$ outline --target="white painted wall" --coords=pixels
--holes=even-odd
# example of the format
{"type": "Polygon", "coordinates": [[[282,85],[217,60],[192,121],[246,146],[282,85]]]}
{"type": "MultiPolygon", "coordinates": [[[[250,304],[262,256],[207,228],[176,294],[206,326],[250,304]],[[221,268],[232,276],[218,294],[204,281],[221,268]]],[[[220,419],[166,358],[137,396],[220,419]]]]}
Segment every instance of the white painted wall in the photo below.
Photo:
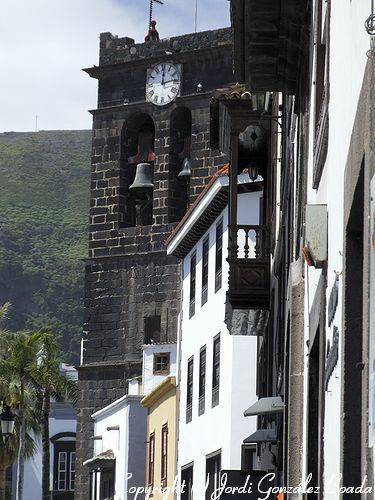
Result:
{"type": "Polygon", "coordinates": [[[175,376],[177,369],[177,347],[176,343],[162,343],[158,344],[148,344],[143,346],[143,374],[142,378],[143,382],[143,394],[146,395],[150,392],[168,376],[175,376]],[[167,375],[154,374],[153,369],[154,355],[158,353],[170,353],[170,373],[167,375]]]}
{"type": "Polygon", "coordinates": [[[147,409],[143,408],[140,403],[142,396],[136,396],[126,395],[108,406],[92,415],[94,422],[94,435],[103,439],[94,439],[94,456],[106,451],[112,450],[115,456],[115,493],[114,500],[126,500],[133,497],[128,495],[129,491],[134,483],[138,486],[144,486],[145,477],[146,441],[147,409]],[[133,473],[133,481],[128,480],[127,473],[133,473]],[[109,430],[108,428],[119,426],[119,430],[109,430]]]}
{"type": "MultiPolygon", "coordinates": [[[[371,0],[331,0],[330,67],[329,144],[326,164],[318,190],[312,190],[314,113],[311,112],[308,178],[308,203],[328,204],[328,276],[327,301],[335,278],[335,271],[342,272],[344,175],[350,141],[367,59],[366,53],[369,48],[369,37],[364,28],[364,22],[371,12],[371,0]]],[[[326,485],[325,496],[328,499],[338,498],[338,494],[327,488],[331,479],[338,477],[340,465],[340,430],[341,414],[340,410],[341,392],[341,358],[330,380],[328,390],[325,394],[325,428],[324,443],[325,481],[326,485]]],[[[321,272],[309,267],[306,271],[305,318],[305,341],[309,338],[309,314],[321,272]]],[[[339,303],[332,326],[326,330],[327,341],[332,342],[333,326],[337,326],[342,336],[342,306],[342,281],[340,277],[339,296],[339,303]]],[[[307,358],[306,356],[305,377],[305,389],[307,389],[307,358]]],[[[307,390],[305,390],[305,409],[307,404],[307,390]]],[[[312,98],[312,111],[314,108],[314,92],[312,98]]],[[[305,435],[305,460],[307,455],[305,435]]],[[[305,474],[309,473],[304,463],[305,474]]]]}
{"type": "Polygon", "coordinates": [[[371,181],[370,190],[371,188],[371,201],[370,210],[371,218],[370,249],[370,319],[369,323],[370,327],[369,356],[369,421],[370,425],[369,430],[369,444],[372,448],[373,464],[373,470],[375,473],[375,174],[371,181]]]}
{"type": "MultiPolygon", "coordinates": [[[[186,464],[194,461],[194,498],[204,498],[206,455],[220,449],[222,453],[222,469],[241,469],[241,446],[243,439],[256,430],[256,417],[243,417],[243,412],[257,399],[256,390],[257,337],[231,336],[228,331],[224,322],[226,294],[228,279],[227,249],[228,243],[228,211],[226,208],[183,261],[183,292],[182,317],[180,337],[180,377],[179,381],[180,403],[178,460],[178,472],[186,464]],[[211,404],[212,387],[213,339],[219,332],[221,340],[220,385],[219,405],[213,408],[211,404]],[[222,288],[215,294],[215,253],[216,225],[222,218],[224,222],[222,288]],[[201,307],[202,243],[208,233],[210,242],[209,261],[208,301],[201,307]],[[205,413],[198,417],[199,359],[200,348],[206,345],[206,380],[205,413]],[[193,420],[186,425],[186,407],[187,361],[194,354],[193,420]],[[195,250],[197,254],[196,283],[196,314],[189,320],[190,262],[190,256],[195,250]]],[[[239,205],[238,222],[244,224],[259,224],[259,203],[260,193],[247,193],[239,195],[239,205]]]]}

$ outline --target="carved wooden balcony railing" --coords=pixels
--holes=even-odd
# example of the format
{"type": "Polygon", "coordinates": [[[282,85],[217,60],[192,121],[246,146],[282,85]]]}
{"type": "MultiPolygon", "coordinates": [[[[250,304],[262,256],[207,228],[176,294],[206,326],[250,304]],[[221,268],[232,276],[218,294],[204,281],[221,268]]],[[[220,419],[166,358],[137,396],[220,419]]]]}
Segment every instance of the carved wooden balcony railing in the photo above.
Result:
{"type": "Polygon", "coordinates": [[[228,260],[230,268],[229,271],[229,282],[228,299],[233,309],[268,309],[270,300],[270,262],[269,239],[269,230],[268,226],[262,225],[237,225],[229,227],[229,255],[228,260]]]}

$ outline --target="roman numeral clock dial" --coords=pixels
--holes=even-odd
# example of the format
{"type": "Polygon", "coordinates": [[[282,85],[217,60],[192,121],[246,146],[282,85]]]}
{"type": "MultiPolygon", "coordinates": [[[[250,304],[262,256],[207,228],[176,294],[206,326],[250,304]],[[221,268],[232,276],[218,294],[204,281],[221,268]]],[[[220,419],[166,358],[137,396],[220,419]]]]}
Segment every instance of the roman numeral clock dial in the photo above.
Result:
{"type": "Polygon", "coordinates": [[[163,106],[172,102],[176,97],[180,95],[181,87],[181,66],[170,63],[160,63],[148,70],[146,86],[146,101],[158,106],[163,106]]]}

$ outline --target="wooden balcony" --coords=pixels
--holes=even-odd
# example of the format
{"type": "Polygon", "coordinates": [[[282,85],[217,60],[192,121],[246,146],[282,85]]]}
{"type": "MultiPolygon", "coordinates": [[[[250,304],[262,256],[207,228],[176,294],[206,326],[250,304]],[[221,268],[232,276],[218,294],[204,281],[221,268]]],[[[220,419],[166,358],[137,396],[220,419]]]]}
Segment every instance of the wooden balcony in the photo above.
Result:
{"type": "Polygon", "coordinates": [[[270,301],[270,263],[269,240],[269,230],[268,226],[262,225],[237,225],[229,227],[229,255],[228,260],[230,268],[229,271],[229,289],[227,295],[232,309],[268,309],[270,301]]]}

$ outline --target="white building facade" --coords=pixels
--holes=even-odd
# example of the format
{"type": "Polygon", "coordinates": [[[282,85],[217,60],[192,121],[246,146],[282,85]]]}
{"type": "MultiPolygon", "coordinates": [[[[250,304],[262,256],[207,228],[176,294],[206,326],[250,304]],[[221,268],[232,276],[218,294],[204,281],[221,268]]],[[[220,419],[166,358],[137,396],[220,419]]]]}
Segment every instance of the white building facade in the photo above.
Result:
{"type": "Polygon", "coordinates": [[[375,331],[369,312],[373,310],[368,298],[374,295],[373,263],[370,256],[374,249],[372,220],[374,216],[373,200],[374,172],[374,147],[375,129],[373,125],[374,109],[374,54],[370,52],[370,37],[363,25],[371,12],[371,1],[331,1],[329,2],[314,1],[315,20],[314,83],[323,75],[323,90],[312,87],[307,185],[307,205],[323,207],[327,221],[327,259],[323,269],[305,266],[305,397],[304,476],[312,473],[321,479],[319,484],[325,498],[339,499],[341,486],[358,487],[362,484],[373,486],[373,472],[367,458],[368,449],[373,456],[373,442],[368,414],[373,418],[374,345],[375,331]],[[319,348],[325,354],[320,356],[321,369],[324,373],[321,383],[323,396],[317,405],[323,420],[312,428],[311,403],[315,396],[313,387],[317,381],[312,374],[316,371],[319,348]],[[326,153],[321,160],[317,160],[317,150],[320,146],[318,126],[324,129],[326,136],[326,153]],[[312,449],[308,434],[317,433],[316,450],[312,449]],[[324,50],[325,66],[319,70],[319,59],[324,50]],[[327,118],[329,125],[323,125],[327,118]],[[311,463],[310,456],[316,456],[311,463]]]}
{"type": "Polygon", "coordinates": [[[143,345],[143,360],[142,377],[135,378],[128,381],[128,393],[111,404],[92,414],[94,422],[94,434],[92,438],[94,445],[93,456],[83,463],[90,469],[90,500],[130,500],[136,498],[140,500],[145,498],[146,476],[147,415],[149,410],[141,405],[141,400],[158,386],[167,377],[176,375],[176,343],[163,343],[143,345]]]}
{"type": "MultiPolygon", "coordinates": [[[[192,487],[194,498],[208,498],[215,487],[215,472],[222,470],[240,470],[243,465],[242,441],[256,430],[256,417],[243,417],[244,411],[256,398],[257,337],[249,335],[231,335],[226,324],[226,295],[228,279],[227,249],[228,245],[228,211],[225,200],[222,209],[213,209],[229,182],[226,173],[218,173],[169,240],[167,252],[183,258],[183,285],[180,329],[179,336],[179,400],[178,471],[182,488],[181,498],[190,498],[188,490],[192,487]]],[[[251,183],[248,174],[242,174],[238,178],[244,192],[239,195],[238,218],[240,224],[259,224],[262,193],[258,183],[251,183]]],[[[254,251],[254,241],[250,241],[250,252],[254,251]]],[[[240,251],[243,251],[244,241],[239,241],[240,251]]]]}

